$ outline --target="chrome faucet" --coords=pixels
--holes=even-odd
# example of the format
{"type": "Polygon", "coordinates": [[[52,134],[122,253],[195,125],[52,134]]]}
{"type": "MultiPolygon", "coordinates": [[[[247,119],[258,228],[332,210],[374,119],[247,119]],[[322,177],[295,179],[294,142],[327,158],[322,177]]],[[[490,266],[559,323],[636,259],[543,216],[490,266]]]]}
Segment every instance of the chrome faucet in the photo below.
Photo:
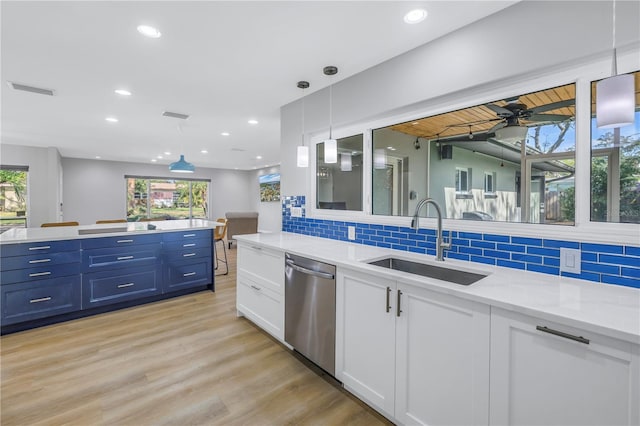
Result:
{"type": "Polygon", "coordinates": [[[436,201],[430,198],[420,200],[416,208],[411,224],[411,228],[415,230],[419,230],[419,212],[422,207],[426,204],[432,204],[435,208],[437,215],[436,255],[436,261],[444,261],[443,255],[444,249],[451,249],[451,242],[448,243],[444,242],[442,231],[442,216],[440,208],[436,201]]]}

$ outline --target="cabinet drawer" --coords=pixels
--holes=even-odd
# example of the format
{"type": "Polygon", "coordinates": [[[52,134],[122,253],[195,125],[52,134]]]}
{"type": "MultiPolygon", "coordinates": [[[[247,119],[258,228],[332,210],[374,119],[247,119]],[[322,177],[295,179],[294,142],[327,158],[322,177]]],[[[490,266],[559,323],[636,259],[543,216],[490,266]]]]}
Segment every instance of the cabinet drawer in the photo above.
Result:
{"type": "Polygon", "coordinates": [[[239,277],[237,288],[237,310],[265,330],[280,340],[284,341],[284,315],[283,296],[260,284],[246,277],[239,277]]]}
{"type": "Polygon", "coordinates": [[[104,305],[138,298],[153,295],[160,293],[159,269],[155,265],[143,268],[129,268],[121,270],[96,272],[92,273],[84,274],[82,279],[83,295],[83,309],[94,306],[104,305]]]}
{"type": "Polygon", "coordinates": [[[176,241],[183,241],[199,239],[205,239],[212,240],[213,236],[212,229],[206,229],[202,230],[187,230],[179,232],[173,232],[164,234],[163,238],[165,242],[176,241]]]}
{"type": "Polygon", "coordinates": [[[201,247],[199,248],[193,248],[181,249],[173,251],[165,251],[165,259],[171,263],[180,262],[184,260],[188,260],[192,258],[196,258],[207,257],[212,258],[212,247],[201,247]]]}
{"type": "Polygon", "coordinates": [[[6,325],[65,313],[80,310],[80,276],[73,276],[32,282],[7,285],[1,287],[2,305],[2,324],[6,325]]]}
{"type": "Polygon", "coordinates": [[[282,294],[284,285],[284,253],[263,248],[240,244],[238,247],[237,259],[238,265],[238,274],[242,272],[251,276],[255,279],[259,279],[261,283],[267,284],[275,291],[282,294]]]}
{"type": "Polygon", "coordinates": [[[87,272],[103,268],[138,266],[153,264],[157,262],[160,256],[161,244],[155,244],[139,245],[128,247],[119,247],[84,250],[82,255],[83,259],[83,270],[87,272]]]}
{"type": "Polygon", "coordinates": [[[188,249],[193,249],[207,247],[212,247],[212,238],[198,238],[196,239],[186,239],[178,241],[169,241],[164,243],[164,249],[169,252],[177,250],[188,249]]]}
{"type": "Polygon", "coordinates": [[[40,254],[44,254],[68,251],[76,251],[80,249],[80,240],[64,240],[62,241],[36,242],[32,243],[8,244],[2,244],[0,249],[3,258],[7,257],[40,254]]]}
{"type": "Polygon", "coordinates": [[[164,292],[173,291],[180,289],[212,284],[212,262],[210,257],[206,258],[201,258],[191,262],[170,263],[167,267],[166,272],[164,292]]]}
{"type": "Polygon", "coordinates": [[[76,251],[35,254],[28,256],[24,256],[4,257],[0,258],[0,270],[5,271],[9,270],[31,268],[39,266],[45,266],[80,262],[81,258],[80,251],[76,251]]]}
{"type": "Polygon", "coordinates": [[[76,275],[80,273],[80,263],[68,263],[70,264],[56,265],[48,265],[23,269],[9,270],[7,271],[3,270],[0,274],[0,282],[2,285],[6,284],[48,279],[61,277],[65,276],[76,275]]]}
{"type": "Polygon", "coordinates": [[[145,244],[160,243],[163,237],[159,234],[134,234],[132,235],[127,235],[112,237],[107,237],[86,239],[82,240],[81,245],[84,250],[107,247],[124,247],[145,244]]]}

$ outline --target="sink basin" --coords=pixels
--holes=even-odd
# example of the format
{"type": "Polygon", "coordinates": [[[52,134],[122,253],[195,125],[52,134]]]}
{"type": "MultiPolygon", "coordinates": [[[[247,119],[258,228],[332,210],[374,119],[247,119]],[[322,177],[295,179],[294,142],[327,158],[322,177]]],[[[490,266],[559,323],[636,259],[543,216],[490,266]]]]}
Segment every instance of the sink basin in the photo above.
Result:
{"type": "Polygon", "coordinates": [[[367,262],[372,265],[419,275],[462,285],[470,285],[487,276],[487,275],[431,265],[392,257],[388,257],[374,261],[367,262]]]}

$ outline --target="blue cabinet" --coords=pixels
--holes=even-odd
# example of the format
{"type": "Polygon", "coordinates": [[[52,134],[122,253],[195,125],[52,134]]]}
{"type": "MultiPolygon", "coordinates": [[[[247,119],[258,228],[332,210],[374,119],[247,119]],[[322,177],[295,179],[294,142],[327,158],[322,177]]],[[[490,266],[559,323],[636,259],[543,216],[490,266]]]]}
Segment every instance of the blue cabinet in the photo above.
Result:
{"type": "Polygon", "coordinates": [[[159,268],[155,265],[123,268],[83,274],[82,279],[82,305],[84,309],[95,306],[101,306],[140,298],[159,294],[161,291],[160,283],[161,283],[159,268]]]}
{"type": "Polygon", "coordinates": [[[164,273],[163,292],[169,292],[211,284],[213,285],[213,266],[212,262],[213,254],[212,248],[213,236],[211,229],[188,232],[177,232],[164,234],[164,273]]]}

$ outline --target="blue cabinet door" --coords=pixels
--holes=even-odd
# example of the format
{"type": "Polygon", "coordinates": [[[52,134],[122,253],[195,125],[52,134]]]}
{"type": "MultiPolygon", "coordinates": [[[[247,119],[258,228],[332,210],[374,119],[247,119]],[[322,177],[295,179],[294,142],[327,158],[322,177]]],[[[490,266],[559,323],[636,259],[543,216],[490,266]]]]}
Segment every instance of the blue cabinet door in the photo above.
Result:
{"type": "Polygon", "coordinates": [[[185,261],[168,262],[165,271],[164,285],[163,289],[165,293],[182,289],[208,285],[213,283],[212,278],[212,261],[210,257],[206,257],[185,261]]]}
{"type": "Polygon", "coordinates": [[[82,275],[82,308],[84,309],[147,297],[161,293],[161,269],[159,265],[154,265],[96,272],[86,273],[82,275]]]}

